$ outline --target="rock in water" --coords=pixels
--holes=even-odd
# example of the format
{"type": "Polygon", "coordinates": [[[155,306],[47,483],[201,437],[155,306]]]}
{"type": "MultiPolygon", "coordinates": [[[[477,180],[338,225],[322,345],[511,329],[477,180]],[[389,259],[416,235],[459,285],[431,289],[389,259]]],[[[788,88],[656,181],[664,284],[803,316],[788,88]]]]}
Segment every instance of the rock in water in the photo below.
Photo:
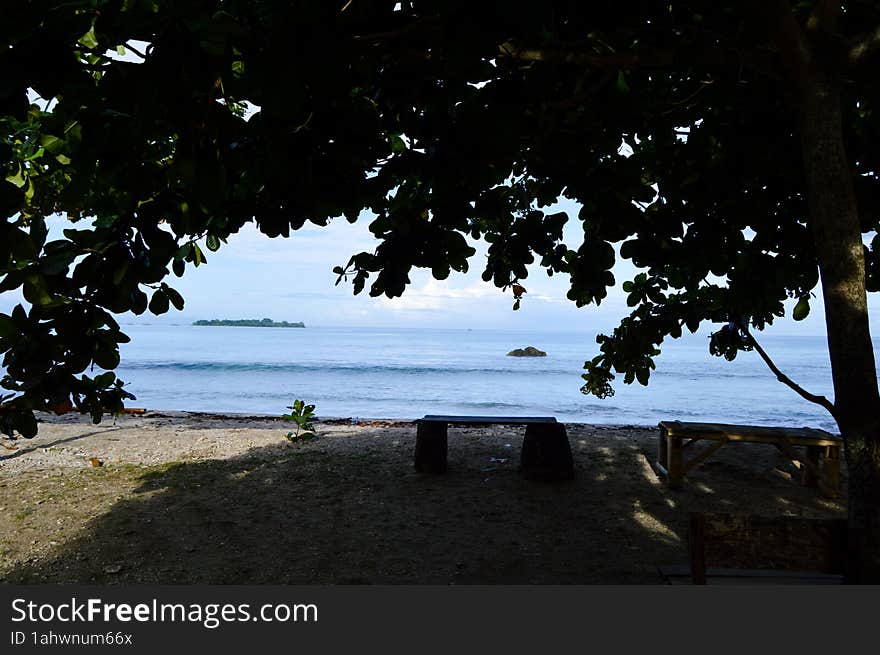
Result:
{"type": "Polygon", "coordinates": [[[528,346],[523,349],[515,349],[506,354],[509,356],[520,357],[545,357],[547,353],[536,348],[532,346],[528,346]]]}

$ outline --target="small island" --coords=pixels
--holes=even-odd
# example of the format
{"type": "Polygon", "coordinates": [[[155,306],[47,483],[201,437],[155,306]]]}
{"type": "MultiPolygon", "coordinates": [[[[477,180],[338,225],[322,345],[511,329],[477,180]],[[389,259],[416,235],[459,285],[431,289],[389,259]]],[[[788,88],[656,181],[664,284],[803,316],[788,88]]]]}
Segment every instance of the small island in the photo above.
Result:
{"type": "Polygon", "coordinates": [[[506,354],[509,356],[518,357],[543,357],[547,356],[547,353],[536,348],[532,346],[528,346],[523,349],[515,349],[506,354]]]}
{"type": "Polygon", "coordinates": [[[222,326],[245,327],[263,327],[286,328],[305,328],[304,322],[292,322],[282,321],[278,322],[274,321],[270,318],[264,318],[262,319],[242,319],[234,320],[224,319],[200,320],[193,322],[193,326],[222,326]]]}

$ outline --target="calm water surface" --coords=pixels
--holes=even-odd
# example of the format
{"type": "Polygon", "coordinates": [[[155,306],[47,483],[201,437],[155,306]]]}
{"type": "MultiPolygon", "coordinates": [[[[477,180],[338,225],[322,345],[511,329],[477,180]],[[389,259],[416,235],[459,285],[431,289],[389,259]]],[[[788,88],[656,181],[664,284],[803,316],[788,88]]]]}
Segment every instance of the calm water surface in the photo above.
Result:
{"type": "MultiPolygon", "coordinates": [[[[834,423],[826,413],[779,383],[755,353],[743,353],[733,362],[709,356],[707,335],[691,335],[664,344],[649,386],[625,385],[619,376],[613,397],[602,400],[580,394],[582,362],[598,353],[594,334],[473,330],[343,328],[308,327],[303,329],[132,325],[123,327],[133,340],[124,346],[118,374],[138,398],[132,405],[158,409],[270,414],[282,414],[296,397],[316,405],[318,416],[416,418],[428,413],[520,415],[551,415],[568,422],[645,425],[668,419],[821,427],[834,430],[834,423]],[[548,352],[545,358],[506,357],[507,351],[530,344],[548,352]]],[[[824,337],[764,337],[761,343],[785,373],[812,392],[833,396],[827,348],[824,337]]]]}

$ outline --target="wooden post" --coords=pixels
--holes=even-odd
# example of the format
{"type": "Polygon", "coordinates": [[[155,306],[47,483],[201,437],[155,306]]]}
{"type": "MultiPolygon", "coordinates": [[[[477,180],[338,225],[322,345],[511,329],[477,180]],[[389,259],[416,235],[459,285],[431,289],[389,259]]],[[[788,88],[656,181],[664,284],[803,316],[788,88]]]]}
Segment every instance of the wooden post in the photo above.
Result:
{"type": "Polygon", "coordinates": [[[417,436],[415,450],[415,469],[420,472],[427,473],[445,473],[447,469],[447,423],[417,421],[417,436]]]}
{"type": "Polygon", "coordinates": [[[668,439],[666,427],[661,424],[659,434],[657,446],[657,462],[664,470],[668,475],[668,439]]]}
{"type": "Polygon", "coordinates": [[[668,477],[668,486],[673,489],[681,487],[684,473],[683,468],[682,437],[672,436],[668,438],[668,463],[667,467],[668,477]]]}
{"type": "Polygon", "coordinates": [[[700,513],[692,513],[690,516],[688,534],[688,542],[692,582],[695,585],[707,585],[706,574],[705,531],[706,516],[700,513]]]}
{"type": "Polygon", "coordinates": [[[825,481],[829,489],[834,492],[839,492],[840,488],[840,446],[830,446],[826,448],[824,463],[824,473],[825,481]]]}
{"type": "Polygon", "coordinates": [[[803,485],[809,487],[817,487],[819,482],[819,477],[817,473],[819,469],[820,451],[820,447],[816,446],[806,446],[806,454],[807,460],[812,466],[806,464],[803,468],[803,485]]]}

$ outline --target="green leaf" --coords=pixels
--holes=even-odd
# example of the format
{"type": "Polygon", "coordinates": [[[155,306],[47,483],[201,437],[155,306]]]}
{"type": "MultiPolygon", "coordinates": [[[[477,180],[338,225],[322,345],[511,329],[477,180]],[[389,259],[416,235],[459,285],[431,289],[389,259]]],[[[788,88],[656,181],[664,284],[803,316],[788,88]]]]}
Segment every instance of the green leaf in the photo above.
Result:
{"type": "Polygon", "coordinates": [[[24,196],[26,201],[30,201],[33,197],[35,193],[35,188],[30,178],[28,178],[27,183],[25,189],[24,196]]]}
{"type": "Polygon", "coordinates": [[[808,315],[810,311],[809,301],[807,296],[801,296],[793,311],[792,316],[795,321],[800,321],[805,319],[808,315]]]}
{"type": "Polygon", "coordinates": [[[0,217],[5,217],[11,215],[20,209],[23,202],[23,195],[20,190],[7,181],[0,180],[0,217]]]}
{"type": "Polygon", "coordinates": [[[205,261],[204,256],[200,248],[197,244],[193,243],[192,248],[193,258],[195,266],[197,267],[205,261]]]}
{"type": "Polygon", "coordinates": [[[622,70],[617,75],[616,87],[618,91],[623,92],[629,92],[630,89],[627,83],[626,78],[622,70]]]}
{"type": "Polygon", "coordinates": [[[391,149],[393,153],[398,153],[406,151],[407,147],[405,141],[398,135],[392,135],[390,140],[391,144],[391,149]]]}
{"type": "Polygon", "coordinates": [[[139,315],[143,313],[147,309],[148,303],[146,294],[139,289],[135,289],[130,293],[131,310],[134,314],[139,315]]]}
{"type": "Polygon", "coordinates": [[[179,311],[184,308],[184,300],[180,293],[174,289],[169,287],[165,287],[165,292],[171,304],[179,311]]]}
{"type": "Polygon", "coordinates": [[[185,243],[180,246],[174,256],[176,260],[182,260],[190,256],[193,247],[193,243],[185,243]]]}
{"type": "Polygon", "coordinates": [[[5,314],[0,314],[0,338],[7,338],[18,334],[18,329],[11,317],[5,314]]]}
{"type": "Polygon", "coordinates": [[[17,188],[23,188],[27,182],[27,178],[20,164],[18,166],[16,173],[8,176],[5,178],[7,182],[14,184],[17,188]]]}
{"type": "Polygon", "coordinates": [[[95,34],[93,25],[77,42],[89,49],[95,49],[98,45],[98,41],[95,34]]]}
{"type": "Polygon", "coordinates": [[[220,249],[220,242],[217,236],[212,234],[208,234],[206,241],[206,246],[210,251],[214,252],[220,249]]]}
{"type": "Polygon", "coordinates": [[[38,252],[44,246],[48,231],[45,220],[38,218],[32,218],[29,227],[29,232],[32,240],[36,247],[38,252]]]}
{"type": "Polygon", "coordinates": [[[128,261],[124,261],[120,267],[114,272],[113,277],[113,281],[114,285],[119,286],[126,275],[128,271],[130,265],[128,261]]]}
{"type": "Polygon", "coordinates": [[[103,369],[108,370],[114,369],[119,365],[120,357],[118,349],[109,345],[102,345],[96,349],[93,359],[96,365],[103,369]]]}
{"type": "Polygon", "coordinates": [[[108,371],[97,376],[94,380],[95,386],[101,388],[105,388],[114,384],[116,380],[116,375],[112,371],[108,371]]]}
{"type": "Polygon", "coordinates": [[[46,305],[50,303],[52,299],[46,288],[45,279],[39,275],[31,275],[26,278],[23,285],[23,295],[27,301],[34,305],[46,305]]]}
{"type": "Polygon", "coordinates": [[[47,151],[53,154],[57,154],[66,146],[65,141],[56,136],[49,134],[45,134],[40,137],[40,144],[47,151]]]}
{"type": "Polygon", "coordinates": [[[155,315],[160,315],[166,313],[169,308],[169,298],[164,289],[157,289],[154,293],[149,304],[149,310],[155,315]]]}

